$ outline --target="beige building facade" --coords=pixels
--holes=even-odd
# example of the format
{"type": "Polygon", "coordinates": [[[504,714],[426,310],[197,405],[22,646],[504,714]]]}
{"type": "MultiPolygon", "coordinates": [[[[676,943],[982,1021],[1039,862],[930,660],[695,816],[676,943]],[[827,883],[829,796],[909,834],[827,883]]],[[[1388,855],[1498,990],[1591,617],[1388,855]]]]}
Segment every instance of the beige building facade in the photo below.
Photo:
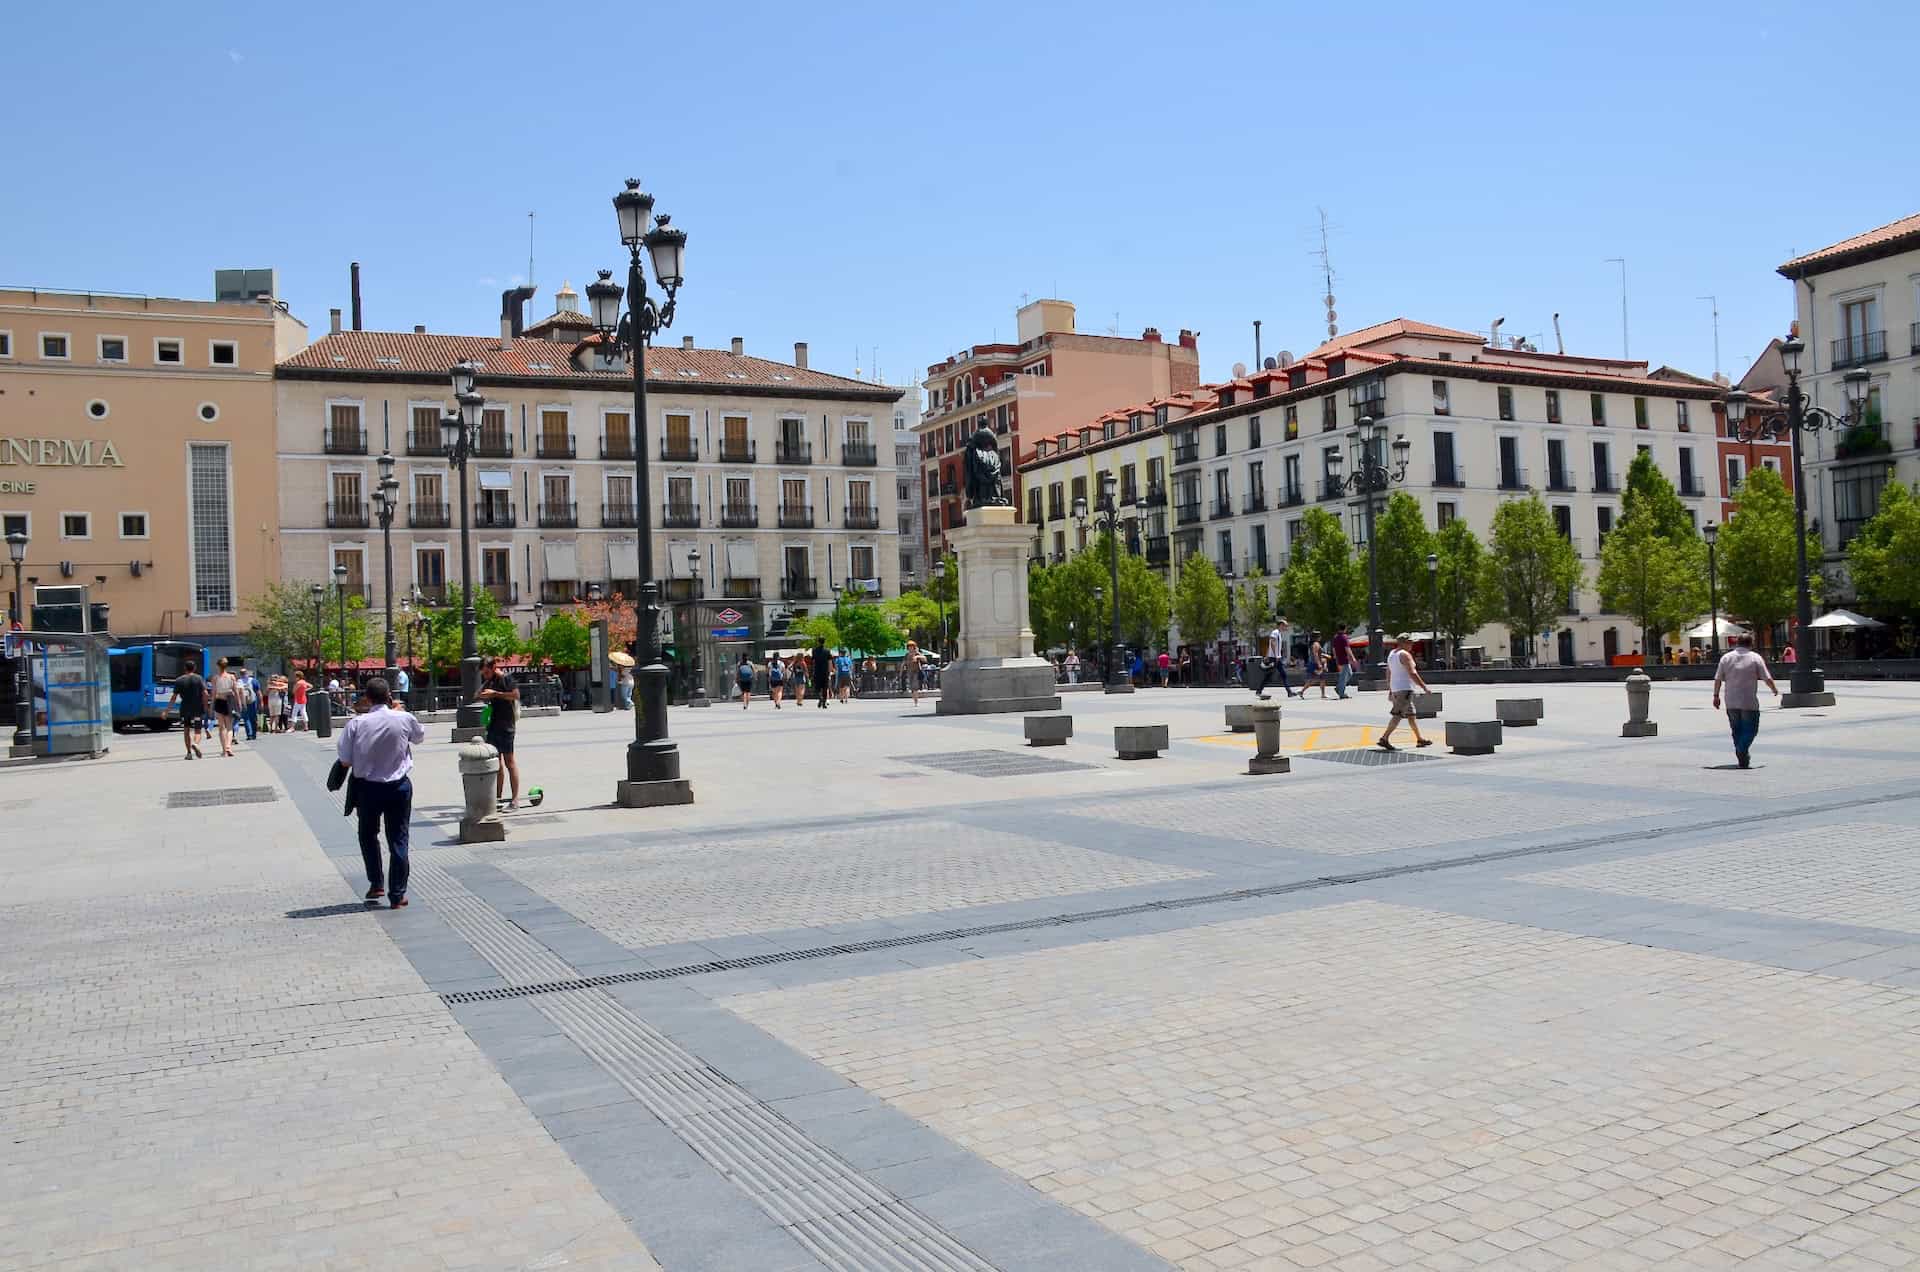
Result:
{"type": "Polygon", "coordinates": [[[30,536],[24,573],[42,586],[86,584],[108,606],[115,635],[174,635],[237,651],[250,599],[279,577],[280,554],[273,433],[275,364],[306,346],[306,328],[273,299],[270,271],[245,271],[255,282],[247,299],[205,300],[21,289],[0,290],[0,530],[30,536]]]}
{"type": "Polygon", "coordinates": [[[438,418],[452,406],[448,370],[463,359],[479,364],[478,389],[486,399],[478,452],[467,467],[473,578],[526,633],[539,612],[595,595],[635,597],[639,590],[638,534],[650,532],[655,573],[669,602],[725,601],[757,632],[773,631],[852,584],[869,595],[896,596],[900,583],[892,429],[899,390],[809,370],[800,345],[791,364],[747,356],[737,339],[729,351],[672,345],[648,351],[649,525],[643,527],[634,485],[631,373],[603,359],[587,328],[547,319],[526,336],[480,337],[358,331],[333,332],[279,367],[277,452],[280,471],[281,568],[288,579],[328,580],[336,563],[376,610],[385,603],[382,540],[373,498],[382,450],[394,455],[400,507],[392,526],[395,595],[437,604],[459,583],[459,477],[441,453],[438,418]]]}

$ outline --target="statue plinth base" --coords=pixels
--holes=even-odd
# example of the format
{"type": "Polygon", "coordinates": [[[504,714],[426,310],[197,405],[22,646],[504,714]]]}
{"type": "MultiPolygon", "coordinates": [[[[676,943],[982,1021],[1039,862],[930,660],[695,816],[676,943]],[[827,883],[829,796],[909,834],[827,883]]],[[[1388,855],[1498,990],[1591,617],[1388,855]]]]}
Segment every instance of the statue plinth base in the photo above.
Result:
{"type": "Polygon", "coordinates": [[[1051,711],[1061,709],[1052,663],[1035,655],[1029,624],[1027,560],[1032,539],[1031,528],[1019,524],[1014,509],[1005,505],[969,508],[965,525],[948,533],[949,544],[958,557],[960,612],[959,658],[942,671],[937,714],[948,715],[1051,711]]]}

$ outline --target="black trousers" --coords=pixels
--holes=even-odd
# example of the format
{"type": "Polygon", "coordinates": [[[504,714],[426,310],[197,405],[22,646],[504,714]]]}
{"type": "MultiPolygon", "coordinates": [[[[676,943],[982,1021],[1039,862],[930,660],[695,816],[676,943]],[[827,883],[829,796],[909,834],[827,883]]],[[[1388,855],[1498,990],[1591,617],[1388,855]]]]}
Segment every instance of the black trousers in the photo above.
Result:
{"type": "Polygon", "coordinates": [[[404,898],[410,874],[408,851],[412,788],[409,776],[394,782],[356,781],[356,803],[358,839],[370,887],[385,887],[392,899],[404,898]],[[390,869],[384,870],[379,835],[384,826],[388,854],[391,859],[390,869]]]}

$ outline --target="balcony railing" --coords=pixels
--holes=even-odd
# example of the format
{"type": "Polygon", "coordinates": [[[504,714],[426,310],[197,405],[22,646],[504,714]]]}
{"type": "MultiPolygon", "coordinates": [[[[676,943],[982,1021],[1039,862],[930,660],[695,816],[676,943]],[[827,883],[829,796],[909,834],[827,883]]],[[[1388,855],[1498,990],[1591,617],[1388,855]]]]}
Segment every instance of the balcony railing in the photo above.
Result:
{"type": "Polygon", "coordinates": [[[600,442],[599,450],[600,458],[606,460],[632,461],[635,457],[635,450],[632,437],[623,435],[603,437],[600,442]]]}
{"type": "Polygon", "coordinates": [[[437,429],[430,434],[411,431],[407,434],[406,453],[409,457],[444,457],[445,449],[440,435],[437,429]]]}
{"type": "Polygon", "coordinates": [[[700,511],[698,503],[681,503],[669,502],[662,509],[662,526],[667,529],[684,528],[698,528],[700,524],[700,511]]]}
{"type": "Polygon", "coordinates": [[[669,601],[682,602],[698,600],[704,596],[704,582],[698,578],[672,578],[661,581],[661,597],[669,601]]]}
{"type": "Polygon", "coordinates": [[[1305,493],[1302,487],[1295,485],[1283,487],[1278,496],[1278,506],[1284,508],[1298,506],[1305,502],[1305,493]]]}
{"type": "Polygon", "coordinates": [[[1336,500],[1345,497],[1346,491],[1344,483],[1330,480],[1324,477],[1316,483],[1316,501],[1321,502],[1336,500]]]}
{"type": "Polygon", "coordinates": [[[811,505],[797,505],[783,504],[778,507],[778,527],[783,528],[812,528],[814,524],[814,511],[811,505]]]}
{"type": "Polygon", "coordinates": [[[1047,521],[1063,520],[1066,515],[1065,505],[1056,503],[1049,503],[1047,510],[1047,521]]]}
{"type": "Polygon", "coordinates": [[[496,430],[481,429],[477,437],[474,453],[478,458],[510,458],[513,453],[511,433],[504,429],[496,430]]]}
{"type": "Polygon", "coordinates": [[[1164,507],[1167,503],[1167,491],[1163,485],[1149,485],[1146,495],[1146,503],[1151,507],[1164,507]]]}
{"type": "Polygon", "coordinates": [[[1196,523],[1201,520],[1201,504],[1197,501],[1177,504],[1175,510],[1177,523],[1182,525],[1196,523]]]}
{"type": "Polygon", "coordinates": [[[1169,541],[1167,536],[1147,536],[1145,547],[1145,559],[1150,566],[1165,567],[1170,562],[1169,541]]]}
{"type": "Polygon", "coordinates": [[[536,437],[536,458],[570,460],[575,458],[576,449],[574,436],[542,433],[536,437]]]}
{"type": "Polygon", "coordinates": [[[1432,483],[1435,487],[1456,488],[1464,488],[1465,484],[1463,470],[1457,465],[1442,467],[1436,466],[1432,483]]]}
{"type": "Polygon", "coordinates": [[[409,526],[416,529],[444,529],[450,525],[450,506],[444,502],[416,502],[409,504],[409,526]]]}
{"type": "Polygon", "coordinates": [[[1920,356],[1920,322],[1916,322],[1910,325],[1910,353],[1920,356]]]}
{"type": "Polygon", "coordinates": [[[1266,553],[1250,553],[1245,556],[1244,561],[1243,574],[1249,576],[1257,571],[1263,575],[1269,574],[1269,559],[1266,553]]]}
{"type": "Polygon", "coordinates": [[[603,505],[601,523],[603,528],[638,528],[638,506],[629,502],[617,502],[603,505]]]}
{"type": "Polygon", "coordinates": [[[413,586],[413,591],[418,597],[417,606],[427,606],[438,607],[447,604],[448,588],[444,582],[430,584],[417,582],[413,586]]]}
{"type": "Polygon", "coordinates": [[[1564,470],[1550,470],[1547,482],[1547,488],[1548,492],[1565,493],[1570,493],[1576,490],[1570,471],[1564,470]]]}
{"type": "Polygon", "coordinates": [[[1679,486],[1679,494],[1685,497],[1704,497],[1705,491],[1697,475],[1683,478],[1679,486]]]}
{"type": "Polygon", "coordinates": [[[681,437],[663,436],[660,441],[660,458],[664,461],[690,462],[698,459],[698,440],[692,437],[681,437]]]}
{"type": "Polygon", "coordinates": [[[874,507],[848,507],[843,514],[844,527],[848,529],[861,530],[871,530],[879,528],[879,513],[874,507]]]}
{"type": "Polygon", "coordinates": [[[1242,511],[1246,513],[1264,512],[1268,509],[1268,497],[1265,489],[1249,492],[1243,502],[1242,511]]]}
{"type": "Polygon", "coordinates": [[[1119,496],[1119,503],[1122,508],[1130,508],[1139,502],[1140,497],[1138,488],[1134,486],[1122,487],[1119,496]]]}
{"type": "Polygon", "coordinates": [[[1215,498],[1210,505],[1210,519],[1219,519],[1231,517],[1233,513],[1231,497],[1215,498]]]}
{"type": "Polygon", "coordinates": [[[784,600],[813,600],[818,598],[817,579],[809,576],[787,576],[781,580],[781,595],[784,600]]]}
{"type": "Polygon", "coordinates": [[[1175,466],[1179,466],[1198,462],[1200,457],[1199,446],[1196,441],[1183,445],[1177,446],[1173,449],[1172,462],[1175,466]]]}
{"type": "Polygon", "coordinates": [[[722,528],[750,528],[757,527],[759,523],[757,506],[749,504],[725,504],[722,509],[720,523],[722,528]]]}
{"type": "Polygon", "coordinates": [[[325,520],[327,528],[365,528],[369,526],[368,504],[362,500],[328,500],[325,509],[325,520]]]}
{"type": "Polygon", "coordinates": [[[1839,338],[1832,341],[1832,369],[1837,370],[1888,359],[1885,330],[1874,330],[1839,338]]]}
{"type": "Polygon", "coordinates": [[[876,445],[869,443],[849,443],[844,444],[842,450],[842,462],[845,467],[873,467],[877,465],[878,453],[876,445]]]}
{"type": "Polygon", "coordinates": [[[539,505],[537,512],[538,524],[539,528],[570,528],[578,526],[577,503],[570,501],[553,503],[543,502],[539,505]]]}
{"type": "Polygon", "coordinates": [[[1595,473],[1592,490],[1597,493],[1610,493],[1617,492],[1618,487],[1612,473],[1595,473]]]}
{"type": "Polygon", "coordinates": [[[812,463],[811,446],[809,442],[784,439],[776,440],[776,463],[788,465],[803,465],[812,463]]]}
{"type": "MultiPolygon", "coordinates": [[[[374,597],[373,584],[363,581],[349,580],[340,584],[329,583],[326,600],[327,606],[338,606],[340,594],[344,592],[346,597],[360,599],[366,607],[371,607],[374,597]]],[[[329,615],[337,614],[336,610],[329,608],[329,615]]]]}
{"type": "Polygon", "coordinates": [[[757,461],[757,443],[752,439],[737,439],[723,437],[719,444],[719,459],[725,463],[752,463],[757,461]]]}
{"type": "Polygon", "coordinates": [[[1525,467],[1502,465],[1498,471],[1497,489],[1512,491],[1528,489],[1530,475],[1525,467]]]}
{"type": "Polygon", "coordinates": [[[488,582],[483,584],[483,590],[492,595],[496,602],[502,605],[512,606],[518,603],[518,590],[517,583],[509,582],[488,582]]]}
{"type": "Polygon", "coordinates": [[[323,434],[323,452],[330,455],[363,455],[367,453],[367,439],[364,427],[352,428],[328,426],[323,434]]]}
{"type": "Polygon", "coordinates": [[[730,578],[722,582],[722,597],[728,599],[758,599],[761,595],[761,584],[759,578],[730,578]]]}
{"type": "Polygon", "coordinates": [[[474,528],[514,528],[517,523],[516,513],[511,503],[494,504],[482,503],[475,506],[473,524],[474,528]]]}

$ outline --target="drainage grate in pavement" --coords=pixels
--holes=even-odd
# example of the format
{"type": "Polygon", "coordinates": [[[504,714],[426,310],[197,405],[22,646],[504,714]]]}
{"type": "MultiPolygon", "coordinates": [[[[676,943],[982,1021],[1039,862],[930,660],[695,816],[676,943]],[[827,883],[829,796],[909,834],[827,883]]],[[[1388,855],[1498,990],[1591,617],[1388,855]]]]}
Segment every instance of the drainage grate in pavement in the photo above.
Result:
{"type": "Polygon", "coordinates": [[[986,778],[1028,775],[1067,771],[1095,769],[1099,766],[1053,759],[1024,753],[994,750],[974,750],[957,752],[893,757],[899,761],[922,767],[986,778]]]}
{"type": "Polygon", "coordinates": [[[167,798],[166,807],[171,809],[192,808],[275,802],[280,798],[274,787],[257,786],[171,792],[167,798]]]}
{"type": "Polygon", "coordinates": [[[1304,752],[1296,754],[1295,759],[1320,760],[1370,767],[1433,759],[1437,757],[1409,750],[1385,751],[1376,747],[1304,752]]]}
{"type": "Polygon", "coordinates": [[[516,813],[504,815],[503,819],[511,826],[549,825],[562,823],[566,819],[560,814],[544,814],[528,816],[516,813]]]}

